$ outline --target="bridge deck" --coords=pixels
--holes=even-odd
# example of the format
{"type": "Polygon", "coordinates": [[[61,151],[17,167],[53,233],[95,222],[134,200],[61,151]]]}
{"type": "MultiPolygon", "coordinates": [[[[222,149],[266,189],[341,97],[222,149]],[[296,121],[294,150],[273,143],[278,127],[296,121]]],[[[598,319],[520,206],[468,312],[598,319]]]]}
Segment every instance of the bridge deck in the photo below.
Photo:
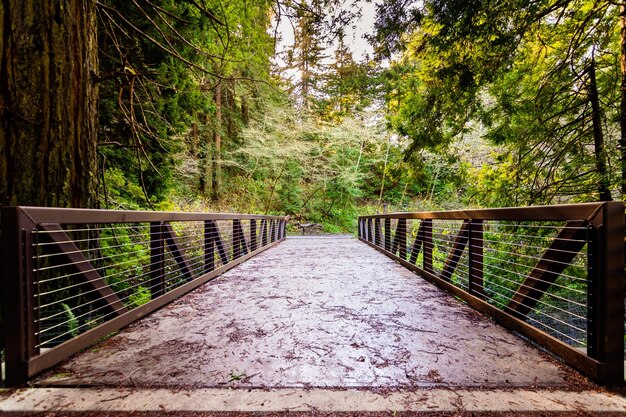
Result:
{"type": "Polygon", "coordinates": [[[417,387],[557,387],[565,389],[575,383],[580,389],[583,379],[527,343],[366,245],[350,238],[309,237],[289,239],[116,334],[93,348],[74,357],[36,381],[39,386],[86,386],[203,388],[210,387],[362,387],[387,389],[417,387]]]}

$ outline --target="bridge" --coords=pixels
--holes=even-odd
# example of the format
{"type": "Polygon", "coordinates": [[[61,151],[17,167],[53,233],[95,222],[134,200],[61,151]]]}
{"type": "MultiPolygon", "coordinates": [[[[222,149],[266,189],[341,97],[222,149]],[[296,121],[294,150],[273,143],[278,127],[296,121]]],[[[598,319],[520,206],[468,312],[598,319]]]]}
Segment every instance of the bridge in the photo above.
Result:
{"type": "Polygon", "coordinates": [[[34,388],[11,390],[0,404],[0,413],[64,413],[144,411],[163,412],[360,412],[409,411],[426,413],[493,412],[626,412],[626,399],[618,393],[599,388],[597,384],[616,386],[624,382],[624,207],[620,202],[547,207],[372,215],[359,218],[357,236],[286,236],[286,219],[278,216],[11,208],[3,209],[3,266],[5,309],[13,314],[6,324],[6,385],[34,388]]]}

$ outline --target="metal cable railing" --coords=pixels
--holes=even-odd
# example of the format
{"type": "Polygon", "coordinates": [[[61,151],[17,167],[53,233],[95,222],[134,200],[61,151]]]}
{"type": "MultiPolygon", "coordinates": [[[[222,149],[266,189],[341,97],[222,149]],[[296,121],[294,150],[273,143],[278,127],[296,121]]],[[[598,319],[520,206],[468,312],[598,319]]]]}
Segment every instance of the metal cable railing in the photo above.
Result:
{"type": "Polygon", "coordinates": [[[624,338],[624,306],[623,239],[624,209],[622,203],[596,203],[578,205],[421,213],[398,213],[359,217],[359,238],[484,312],[562,357],[573,366],[599,380],[608,383],[623,382],[624,338]]]}
{"type": "Polygon", "coordinates": [[[17,317],[15,322],[7,323],[5,334],[7,385],[16,385],[112,332],[143,316],[285,238],[285,217],[225,214],[134,212],[13,207],[3,209],[3,276],[12,278],[5,281],[5,309],[17,317]]]}

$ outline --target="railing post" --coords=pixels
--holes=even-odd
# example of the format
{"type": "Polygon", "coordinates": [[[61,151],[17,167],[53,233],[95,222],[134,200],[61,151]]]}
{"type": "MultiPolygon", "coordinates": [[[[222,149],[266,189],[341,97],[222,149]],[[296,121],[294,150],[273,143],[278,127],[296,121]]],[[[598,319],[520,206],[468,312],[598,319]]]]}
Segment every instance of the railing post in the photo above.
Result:
{"type": "Polygon", "coordinates": [[[363,232],[360,239],[367,240],[367,219],[360,219],[361,223],[361,227],[363,228],[363,232]]]}
{"type": "Polygon", "coordinates": [[[612,385],[623,384],[624,380],[624,364],[623,360],[624,338],[623,320],[624,314],[624,206],[622,202],[608,202],[603,205],[601,216],[597,216],[592,223],[590,241],[588,245],[588,311],[587,330],[588,356],[602,362],[599,378],[603,383],[612,385]]]}
{"type": "Polygon", "coordinates": [[[391,251],[391,219],[389,218],[385,218],[384,223],[384,249],[387,251],[391,251]]]}
{"type": "Polygon", "coordinates": [[[483,220],[470,220],[468,227],[469,240],[468,243],[469,258],[468,256],[469,266],[468,289],[470,294],[483,298],[484,298],[484,289],[483,276],[484,272],[483,267],[484,262],[483,257],[483,247],[484,243],[483,236],[483,220]]]}
{"type": "Polygon", "coordinates": [[[270,219],[269,221],[270,225],[269,238],[269,242],[271,243],[275,242],[275,230],[276,228],[274,219],[270,219]]]}
{"type": "Polygon", "coordinates": [[[204,222],[204,272],[207,273],[213,271],[215,268],[215,236],[217,232],[214,221],[208,220],[204,222]]]}
{"type": "Polygon", "coordinates": [[[366,221],[366,241],[370,242],[371,243],[373,238],[372,227],[372,219],[370,218],[369,217],[366,221]]]}
{"type": "Polygon", "coordinates": [[[380,240],[379,233],[378,223],[379,219],[377,218],[373,218],[372,221],[372,243],[377,246],[380,240]]]}
{"type": "Polygon", "coordinates": [[[359,238],[361,239],[365,239],[366,234],[365,219],[359,219],[359,238]]]}
{"type": "Polygon", "coordinates": [[[261,231],[261,246],[266,246],[268,242],[268,233],[267,220],[262,218],[260,227],[261,231]]]}
{"type": "Polygon", "coordinates": [[[595,307],[598,302],[598,294],[597,288],[599,262],[597,260],[600,256],[599,251],[601,250],[598,228],[590,224],[587,228],[588,241],[587,262],[587,355],[592,358],[598,358],[599,333],[598,322],[599,324],[598,311],[595,307]]]}
{"type": "Polygon", "coordinates": [[[399,255],[403,260],[407,260],[407,219],[402,218],[398,220],[398,225],[396,229],[396,240],[398,243],[399,255]]]}
{"type": "Polygon", "coordinates": [[[2,245],[1,249],[2,259],[3,295],[6,378],[6,386],[17,386],[26,382],[29,377],[28,359],[39,354],[37,331],[35,292],[35,267],[32,233],[36,226],[19,208],[13,207],[2,208],[2,245]]]}
{"type": "Polygon", "coordinates": [[[423,269],[427,272],[434,273],[433,266],[433,239],[432,235],[433,225],[433,219],[424,219],[422,224],[423,226],[423,269]]]}
{"type": "Polygon", "coordinates": [[[252,219],[251,218],[249,227],[250,229],[250,251],[252,252],[256,250],[257,248],[257,223],[256,219],[252,219]]]}
{"type": "Polygon", "coordinates": [[[381,233],[381,219],[379,218],[375,218],[374,221],[374,244],[379,247],[382,246],[381,243],[382,238],[381,233]]]}
{"type": "Polygon", "coordinates": [[[164,247],[163,222],[150,222],[150,260],[150,284],[151,298],[154,299],[164,293],[165,289],[165,281],[164,256],[165,252],[164,247]]]}
{"type": "Polygon", "coordinates": [[[240,220],[234,218],[232,225],[232,236],[233,256],[233,260],[238,259],[241,255],[241,245],[243,229],[242,229],[240,220]]]}

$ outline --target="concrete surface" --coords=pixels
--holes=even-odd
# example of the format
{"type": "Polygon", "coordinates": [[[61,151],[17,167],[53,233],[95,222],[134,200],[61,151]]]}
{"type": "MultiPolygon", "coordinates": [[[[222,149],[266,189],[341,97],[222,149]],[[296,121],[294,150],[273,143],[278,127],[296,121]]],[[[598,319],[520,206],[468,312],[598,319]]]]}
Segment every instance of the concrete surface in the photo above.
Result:
{"type": "Polygon", "coordinates": [[[116,334],[93,348],[72,358],[35,382],[40,387],[80,386],[89,387],[177,388],[248,387],[259,388],[316,387],[398,389],[425,387],[483,388],[540,387],[557,387],[566,389],[576,374],[465,305],[356,239],[324,237],[289,239],[116,334]]]}
{"type": "Polygon", "coordinates": [[[485,391],[462,389],[436,389],[382,393],[356,390],[302,389],[277,389],[269,390],[219,389],[205,388],[189,390],[114,388],[75,389],[69,388],[41,388],[17,391],[7,399],[0,402],[0,413],[73,412],[133,412],[137,410],[144,412],[155,411],[160,413],[181,412],[230,412],[247,413],[288,411],[293,412],[341,413],[352,412],[366,413],[383,412],[422,412],[437,413],[446,412],[495,413],[499,412],[532,413],[578,413],[626,413],[626,399],[613,394],[591,391],[576,392],[556,390],[495,390],[485,391]]]}

